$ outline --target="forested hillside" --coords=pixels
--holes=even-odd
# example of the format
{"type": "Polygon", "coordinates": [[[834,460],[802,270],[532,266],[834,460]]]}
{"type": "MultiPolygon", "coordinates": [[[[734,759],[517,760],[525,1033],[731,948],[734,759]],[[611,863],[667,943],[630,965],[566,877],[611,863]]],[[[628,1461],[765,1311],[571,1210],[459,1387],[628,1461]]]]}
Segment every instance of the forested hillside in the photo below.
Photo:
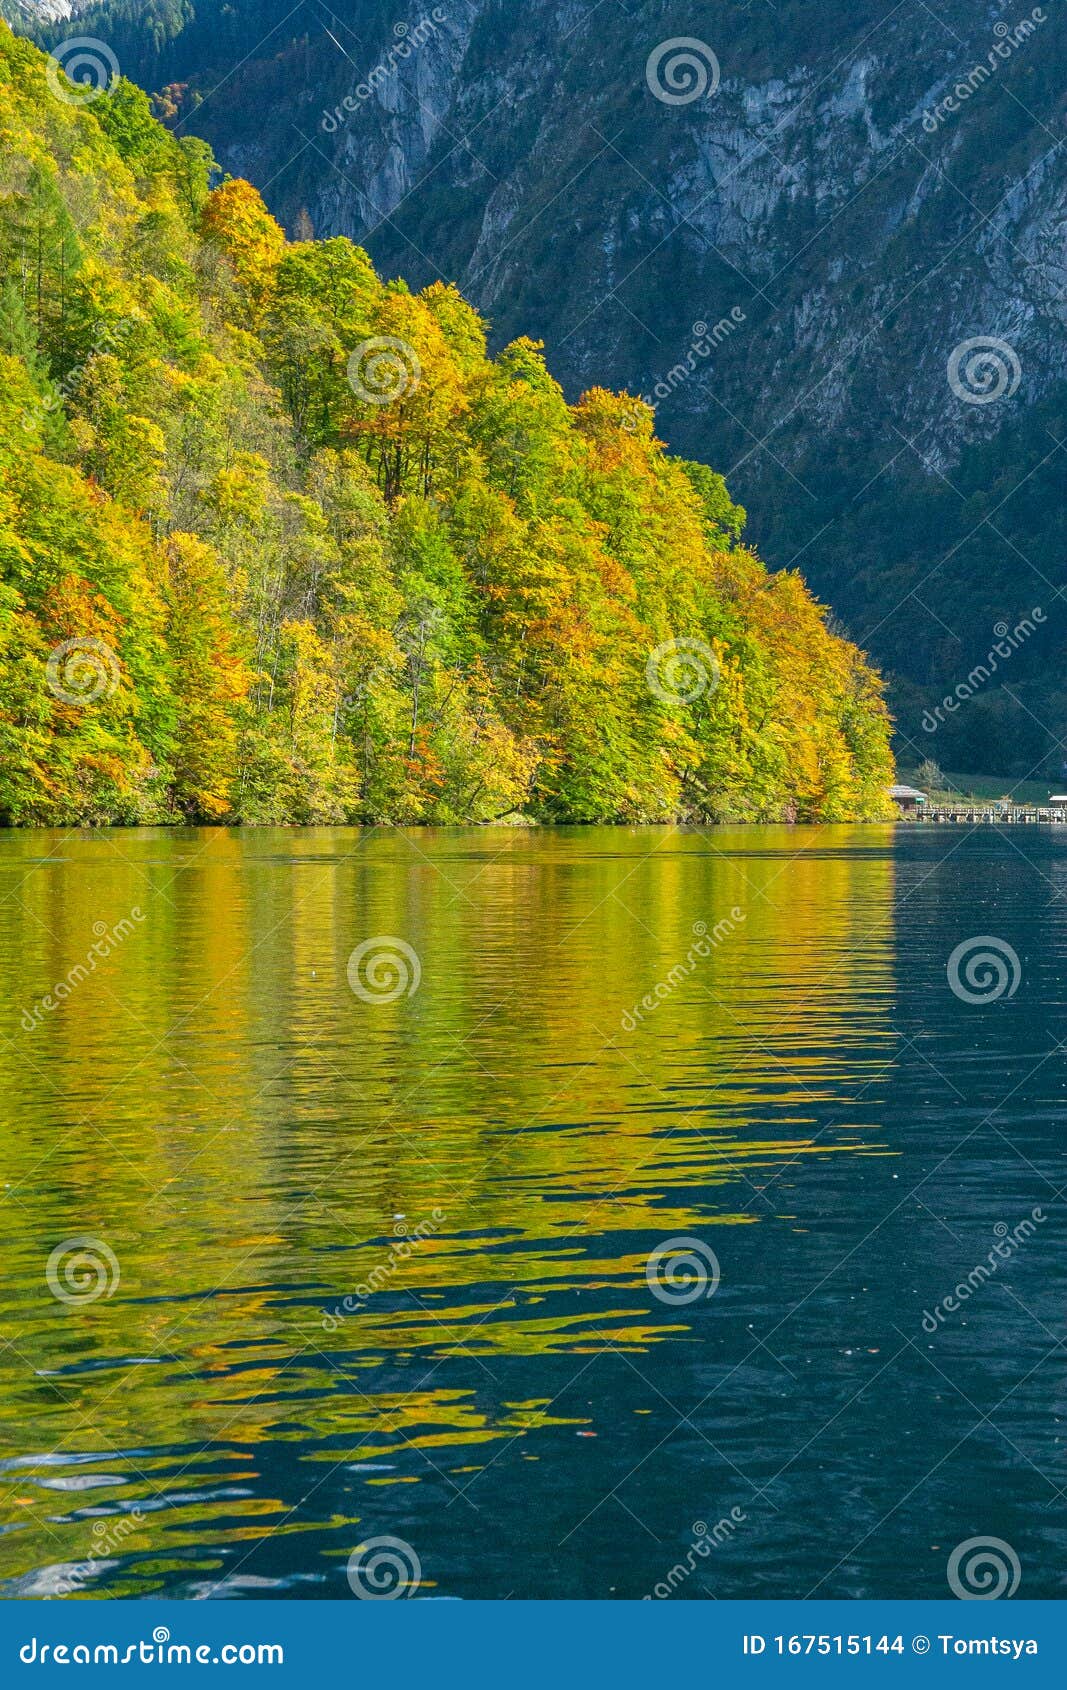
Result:
{"type": "Polygon", "coordinates": [[[715,463],[749,511],[750,532],[772,568],[797,565],[887,677],[903,758],[1063,783],[1067,757],[1063,443],[1067,439],[1067,176],[1062,167],[1067,14],[1026,0],[453,0],[408,8],[398,0],[87,0],[63,23],[24,22],[42,0],[1,0],[46,44],[98,36],[169,125],[207,139],[225,168],[260,185],[270,209],[293,232],[346,236],[365,245],[380,272],[418,287],[447,278],[492,322],[494,352],[519,332],[543,338],[550,369],[574,400],[593,381],[655,397],[658,432],[676,452],[715,463]],[[1046,621],[995,672],[988,661],[997,632],[1042,607],[1046,621]],[[696,40],[689,60],[668,58],[682,77],[680,104],[648,80],[657,49],[696,40]],[[929,712],[983,665],[990,675],[963,708],[929,731],[929,712]],[[972,388],[949,379],[953,353],[976,343],[987,348],[972,388]],[[712,344],[695,327],[745,318],[712,344]]]}
{"type": "Polygon", "coordinates": [[[739,539],[743,517],[717,474],[666,454],[645,404],[595,388],[568,407],[535,342],[520,338],[490,360],[484,322],[451,286],[382,284],[365,253],[346,239],[289,241],[247,182],[220,179],[204,141],[163,130],[142,93],[125,80],[85,102],[35,47],[0,28],[0,818],[9,823],[450,821],[520,814],[554,821],[846,817],[885,813],[889,728],[877,680],[855,647],[835,635],[796,573],[769,574],[739,539]]]}

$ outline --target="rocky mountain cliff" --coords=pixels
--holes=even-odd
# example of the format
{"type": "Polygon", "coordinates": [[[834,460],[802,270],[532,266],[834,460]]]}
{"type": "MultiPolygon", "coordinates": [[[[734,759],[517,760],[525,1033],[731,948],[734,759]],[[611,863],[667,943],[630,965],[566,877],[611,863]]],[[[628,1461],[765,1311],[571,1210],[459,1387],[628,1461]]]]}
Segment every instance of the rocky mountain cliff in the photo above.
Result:
{"type": "Polygon", "coordinates": [[[1063,153],[1067,44],[1061,0],[1035,7],[964,0],[719,0],[600,0],[448,0],[422,11],[395,0],[229,0],[122,1],[81,13],[76,28],[109,43],[126,74],[156,92],[170,124],[207,137],[225,168],[254,180],[288,228],[347,234],[367,246],[379,268],[420,286],[438,276],[454,281],[491,318],[498,346],[521,332],[540,337],[570,396],[597,379],[656,400],[659,432],[676,449],[714,463],[749,510],[752,533],[773,566],[796,564],[892,677],[904,761],[931,754],[949,768],[1059,771],[1067,710],[1058,675],[1064,650],[1063,446],[1067,424],[1067,181],[1063,153]]]}

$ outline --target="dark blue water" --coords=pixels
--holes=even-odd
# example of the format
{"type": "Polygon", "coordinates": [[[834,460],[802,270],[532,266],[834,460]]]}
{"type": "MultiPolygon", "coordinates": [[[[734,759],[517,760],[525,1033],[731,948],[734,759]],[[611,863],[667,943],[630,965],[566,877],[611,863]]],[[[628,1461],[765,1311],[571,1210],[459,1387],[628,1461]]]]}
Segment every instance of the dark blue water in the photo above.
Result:
{"type": "Polygon", "coordinates": [[[6,1594],[344,1597],[378,1579],[433,1597],[946,1596],[952,1551],[986,1537],[1021,1596],[1061,1596],[1067,1587],[1064,1202],[1067,832],[1058,829],[862,829],[125,832],[0,836],[0,1093],[4,1117],[0,1572],[6,1594]]]}

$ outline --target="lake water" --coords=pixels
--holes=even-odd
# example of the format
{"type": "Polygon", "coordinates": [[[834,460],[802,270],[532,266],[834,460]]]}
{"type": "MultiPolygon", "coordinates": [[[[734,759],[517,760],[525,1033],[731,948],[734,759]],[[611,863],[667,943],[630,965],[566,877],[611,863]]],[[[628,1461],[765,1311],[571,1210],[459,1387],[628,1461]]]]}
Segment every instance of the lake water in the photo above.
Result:
{"type": "Polygon", "coordinates": [[[1064,1205],[1067,831],[871,828],[35,832],[0,835],[0,1048],[4,1181],[0,1369],[0,1588],[6,1594],[346,1597],[360,1581],[434,1597],[845,1596],[946,1597],[950,1554],[972,1537],[993,1537],[1022,1597],[1067,1591],[1064,1205]],[[988,935],[1001,961],[969,973],[957,946],[988,935]]]}

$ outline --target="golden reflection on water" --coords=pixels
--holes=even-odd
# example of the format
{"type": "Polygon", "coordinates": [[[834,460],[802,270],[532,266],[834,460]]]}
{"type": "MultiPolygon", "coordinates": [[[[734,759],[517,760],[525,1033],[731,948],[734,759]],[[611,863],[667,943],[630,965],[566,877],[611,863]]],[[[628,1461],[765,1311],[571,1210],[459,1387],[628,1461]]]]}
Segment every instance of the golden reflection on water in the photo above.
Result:
{"type": "Polygon", "coordinates": [[[291,1446],[292,1462],[347,1467],[358,1521],[361,1495],[437,1473],[478,1473],[496,1445],[564,1424],[547,1396],[491,1404],[449,1381],[449,1364],[503,1356],[580,1356],[690,1341],[687,1309],[663,1309],[646,1284],[647,1252],[666,1237],[696,1234],[718,1248],[720,1230],[789,1216],[787,1188],[775,1179],[821,1157],[885,1154],[868,1089],[890,1061],[894,893],[888,829],[279,832],[13,834],[0,840],[0,1088],[5,1101],[5,1260],[0,1415],[6,1460],[0,1479],[0,1574],[13,1580],[95,1555],[101,1520],[139,1510],[114,1557],[130,1566],[109,1588],[141,1593],[216,1566],[210,1547],[323,1527],[314,1510],[291,1513],[255,1462],[257,1446],[291,1446]],[[415,948],[423,971],[416,995],[369,1005],[350,990],[345,967],[353,947],[371,935],[396,935],[415,948]],[[122,1266],[115,1295],[72,1308],[44,1284],[49,1251],[80,1233],[106,1240],[122,1266]],[[133,929],[49,1011],[40,1002],[133,910],[133,929]],[[410,1450],[429,1452],[430,1464],[395,1471],[410,1450]],[[695,934],[716,935],[690,966],[695,934]]]}

